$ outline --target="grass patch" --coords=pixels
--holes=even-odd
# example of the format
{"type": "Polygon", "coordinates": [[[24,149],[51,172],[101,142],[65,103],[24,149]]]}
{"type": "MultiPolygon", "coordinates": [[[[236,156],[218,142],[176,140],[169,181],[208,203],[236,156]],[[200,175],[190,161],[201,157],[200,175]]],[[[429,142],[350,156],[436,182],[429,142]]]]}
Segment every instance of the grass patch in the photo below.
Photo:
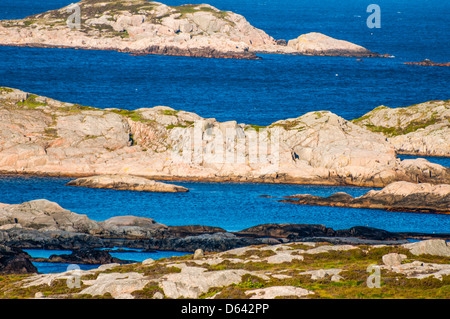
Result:
{"type": "Polygon", "coordinates": [[[183,128],[187,128],[192,126],[194,123],[195,122],[187,121],[186,120],[185,124],[180,123],[176,124],[171,124],[166,126],[166,129],[169,130],[170,130],[177,127],[183,128]]]}
{"type": "Polygon", "coordinates": [[[48,104],[41,102],[37,101],[38,96],[33,94],[30,94],[28,98],[26,100],[18,102],[17,103],[18,106],[23,107],[30,109],[35,109],[42,106],[46,106],[48,104]]]}
{"type": "Polygon", "coordinates": [[[263,129],[265,129],[268,127],[264,126],[254,125],[250,125],[248,126],[244,129],[245,131],[252,130],[256,130],[254,131],[258,132],[263,129]]]}
{"type": "Polygon", "coordinates": [[[157,282],[150,282],[141,290],[132,292],[131,294],[137,299],[152,299],[154,295],[158,292],[164,295],[164,293],[163,289],[159,286],[157,282]]]}
{"type": "Polygon", "coordinates": [[[410,133],[437,123],[437,120],[433,115],[430,119],[422,121],[414,121],[410,122],[407,126],[403,127],[391,127],[377,126],[370,124],[365,124],[365,127],[370,131],[384,134],[386,136],[391,137],[400,135],[404,135],[410,133]]]}
{"type": "Polygon", "coordinates": [[[0,87],[0,93],[4,93],[2,92],[8,93],[12,93],[14,90],[10,88],[2,87],[0,87]]]}
{"type": "Polygon", "coordinates": [[[77,113],[83,111],[98,111],[100,110],[92,107],[91,107],[78,104],[72,104],[74,105],[69,105],[62,107],[59,108],[60,110],[68,112],[75,112],[77,113]]]}
{"type": "Polygon", "coordinates": [[[167,110],[160,110],[159,113],[163,115],[176,116],[177,113],[179,113],[179,111],[166,109],[167,110]]]}

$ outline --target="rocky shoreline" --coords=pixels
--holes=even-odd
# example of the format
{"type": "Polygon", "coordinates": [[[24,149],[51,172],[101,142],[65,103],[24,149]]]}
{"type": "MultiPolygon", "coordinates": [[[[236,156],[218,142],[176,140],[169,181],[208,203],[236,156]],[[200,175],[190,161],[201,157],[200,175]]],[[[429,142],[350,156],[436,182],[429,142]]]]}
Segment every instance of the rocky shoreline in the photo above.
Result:
{"type": "MultiPolygon", "coordinates": [[[[399,160],[395,154],[405,149],[416,150],[416,143],[420,143],[419,151],[434,155],[450,154],[448,139],[448,101],[435,101],[405,108],[408,114],[425,114],[419,110],[431,108],[431,120],[425,118],[419,125],[411,124],[404,131],[399,129],[393,137],[386,137],[383,130],[373,128],[384,127],[382,123],[374,121],[382,115],[367,116],[353,121],[348,121],[330,112],[325,111],[311,112],[298,117],[275,122],[265,127],[232,121],[220,122],[213,118],[202,118],[196,114],[161,106],[134,110],[102,109],[62,102],[10,88],[0,88],[0,173],[5,174],[29,174],[43,176],[59,176],[82,177],[100,175],[122,175],[137,176],[155,180],[221,181],[339,185],[382,187],[396,181],[448,184],[450,180],[450,169],[423,159],[399,160]],[[258,154],[258,149],[266,151],[258,154]]],[[[389,110],[385,107],[375,109],[373,113],[389,110]]],[[[403,110],[391,109],[403,115],[403,110]]]]}
{"type": "Polygon", "coordinates": [[[171,6],[157,2],[142,0],[112,0],[106,1],[84,0],[63,8],[35,15],[19,20],[0,20],[0,45],[101,50],[112,50],[134,54],[149,54],[242,59],[260,59],[255,53],[273,53],[277,54],[367,57],[383,57],[387,56],[372,52],[363,47],[346,41],[334,39],[319,33],[308,33],[290,41],[276,40],[261,30],[254,27],[242,16],[229,11],[222,11],[208,4],[171,6]],[[70,27],[70,17],[74,10],[80,10],[80,25],[70,27]]]}
{"type": "Polygon", "coordinates": [[[327,197],[321,197],[309,195],[298,195],[286,196],[286,198],[279,202],[303,205],[311,205],[341,207],[367,208],[374,209],[381,209],[389,211],[400,211],[420,213],[450,214],[450,185],[417,184],[402,182],[397,182],[391,184],[379,191],[372,190],[359,197],[355,198],[348,194],[344,193],[337,193],[327,197]]]}

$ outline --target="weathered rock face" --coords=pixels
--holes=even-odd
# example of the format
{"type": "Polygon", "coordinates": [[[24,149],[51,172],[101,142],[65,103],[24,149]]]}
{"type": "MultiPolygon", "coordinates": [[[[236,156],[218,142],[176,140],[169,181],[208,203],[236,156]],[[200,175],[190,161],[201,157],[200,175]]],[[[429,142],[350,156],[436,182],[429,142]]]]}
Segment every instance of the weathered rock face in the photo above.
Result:
{"type": "Polygon", "coordinates": [[[11,248],[0,244],[0,274],[20,274],[37,273],[37,269],[30,260],[31,257],[28,254],[17,248],[11,248]]]}
{"type": "Polygon", "coordinates": [[[424,184],[417,184],[405,182],[395,182],[378,191],[372,190],[362,196],[355,198],[345,193],[339,193],[326,197],[321,197],[309,195],[299,195],[287,196],[288,199],[281,200],[281,202],[305,205],[331,206],[364,208],[383,209],[391,211],[404,211],[430,213],[441,213],[446,214],[450,213],[450,185],[444,184],[440,185],[424,184]]]}
{"type": "Polygon", "coordinates": [[[450,245],[444,240],[437,239],[428,240],[402,245],[406,248],[414,255],[428,255],[443,256],[450,257],[450,245]]]}
{"type": "Polygon", "coordinates": [[[390,144],[394,146],[397,152],[401,154],[410,154],[440,156],[450,156],[450,101],[431,101],[411,106],[399,108],[390,108],[383,106],[378,107],[360,118],[352,121],[354,123],[386,137],[390,144]]]}
{"type": "Polygon", "coordinates": [[[81,178],[71,181],[66,184],[68,186],[84,187],[105,189],[128,190],[136,191],[159,192],[168,192],[172,193],[177,192],[188,192],[188,189],[184,187],[155,181],[140,177],[121,175],[100,175],[89,177],[81,178]]]}
{"type": "Polygon", "coordinates": [[[255,52],[299,54],[379,56],[363,48],[344,41],[335,40],[320,34],[305,35],[309,40],[309,47],[282,45],[263,31],[254,27],[241,15],[228,11],[222,11],[207,4],[174,6],[170,6],[157,2],[142,0],[84,0],[63,8],[31,16],[21,20],[5,20],[0,22],[0,44],[5,45],[114,50],[133,53],[194,56],[207,57],[256,59],[255,52]],[[76,25],[72,15],[77,6],[80,10],[80,24],[76,25]]]}
{"type": "Polygon", "coordinates": [[[0,172],[69,176],[104,175],[117,175],[140,176],[152,179],[179,180],[274,182],[383,187],[394,181],[448,183],[450,179],[450,169],[424,160],[400,160],[396,158],[395,150],[385,137],[354,124],[330,112],[311,112],[297,118],[278,121],[266,127],[238,123],[234,121],[224,122],[203,118],[195,114],[160,106],[131,111],[115,109],[99,109],[66,103],[8,88],[0,88],[0,172]]]}

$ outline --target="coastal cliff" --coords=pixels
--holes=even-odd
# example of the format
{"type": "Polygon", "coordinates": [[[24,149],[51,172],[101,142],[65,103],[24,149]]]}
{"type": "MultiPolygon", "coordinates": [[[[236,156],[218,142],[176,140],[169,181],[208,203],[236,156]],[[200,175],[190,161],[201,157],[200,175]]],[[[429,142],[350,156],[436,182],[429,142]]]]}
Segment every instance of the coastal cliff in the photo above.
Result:
{"type": "Polygon", "coordinates": [[[357,125],[327,111],[311,112],[296,118],[277,121],[266,127],[234,122],[219,122],[213,118],[205,119],[196,114],[160,106],[134,110],[102,109],[62,102],[10,88],[0,88],[0,169],[1,173],[80,177],[92,175],[133,175],[152,179],[291,183],[383,187],[395,181],[426,182],[437,184],[448,184],[450,179],[450,169],[423,159],[400,160],[396,156],[396,150],[384,136],[357,125]]]}
{"type": "Polygon", "coordinates": [[[262,30],[255,28],[241,15],[228,11],[222,11],[208,4],[169,6],[158,2],[142,0],[84,0],[63,8],[27,17],[20,20],[0,20],[0,45],[110,50],[138,54],[178,55],[182,56],[251,59],[257,59],[256,53],[270,53],[369,57],[381,55],[349,42],[334,39],[319,33],[310,33],[289,41],[277,41],[262,30]],[[76,7],[80,14],[79,25],[73,26],[71,16],[76,7]]]}

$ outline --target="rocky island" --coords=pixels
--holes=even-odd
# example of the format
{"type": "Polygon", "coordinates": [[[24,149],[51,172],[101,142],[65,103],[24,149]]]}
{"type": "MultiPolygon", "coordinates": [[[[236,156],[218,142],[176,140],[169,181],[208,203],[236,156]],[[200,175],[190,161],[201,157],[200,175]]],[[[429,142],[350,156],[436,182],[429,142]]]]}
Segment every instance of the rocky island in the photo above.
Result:
{"type": "Polygon", "coordinates": [[[408,65],[412,65],[429,66],[450,66],[450,62],[444,63],[440,63],[432,61],[428,59],[425,59],[425,60],[418,62],[407,62],[403,64],[408,65]]]}
{"type": "Polygon", "coordinates": [[[372,190],[359,197],[355,198],[345,193],[337,193],[327,197],[321,197],[309,195],[295,195],[289,196],[279,202],[308,205],[365,208],[378,209],[382,209],[390,211],[403,211],[421,213],[431,213],[450,214],[450,185],[446,184],[442,185],[420,184],[401,182],[395,182],[380,190],[372,190]]]}
{"type": "MultiPolygon", "coordinates": [[[[33,174],[37,175],[82,177],[97,175],[128,175],[160,180],[227,181],[369,186],[374,187],[383,187],[395,181],[422,182],[437,184],[448,184],[450,180],[450,169],[423,159],[400,160],[396,156],[396,148],[384,135],[373,131],[361,120],[350,122],[330,112],[324,111],[310,112],[299,117],[277,121],[265,127],[232,121],[220,122],[213,118],[203,118],[196,114],[161,106],[132,110],[110,109],[99,109],[77,104],[67,103],[10,88],[0,88],[0,172],[8,174],[33,174]]],[[[426,131],[418,129],[411,133],[418,134],[436,130],[435,136],[448,139],[448,118],[434,115],[433,124],[426,127],[426,131]]],[[[449,144],[435,143],[436,154],[446,153],[449,144]]],[[[432,104],[447,112],[448,102],[443,101],[423,104],[432,104]]]]}
{"type": "Polygon", "coordinates": [[[370,51],[363,47],[346,41],[334,39],[319,33],[309,33],[288,41],[277,41],[262,30],[255,28],[241,15],[228,11],[222,11],[207,4],[193,5],[169,6],[158,2],[143,0],[84,0],[60,9],[30,16],[20,20],[0,20],[0,45],[107,50],[112,50],[137,54],[153,54],[224,58],[257,59],[256,53],[266,53],[369,57],[378,57],[382,55],[370,51]],[[75,27],[69,23],[74,10],[79,10],[80,14],[79,25],[75,27]]]}
{"type": "Polygon", "coordinates": [[[84,187],[95,188],[138,191],[157,192],[189,192],[187,188],[180,186],[154,181],[144,178],[134,176],[120,175],[101,175],[99,176],[94,176],[81,178],[71,181],[66,184],[67,186],[84,187]]]}

